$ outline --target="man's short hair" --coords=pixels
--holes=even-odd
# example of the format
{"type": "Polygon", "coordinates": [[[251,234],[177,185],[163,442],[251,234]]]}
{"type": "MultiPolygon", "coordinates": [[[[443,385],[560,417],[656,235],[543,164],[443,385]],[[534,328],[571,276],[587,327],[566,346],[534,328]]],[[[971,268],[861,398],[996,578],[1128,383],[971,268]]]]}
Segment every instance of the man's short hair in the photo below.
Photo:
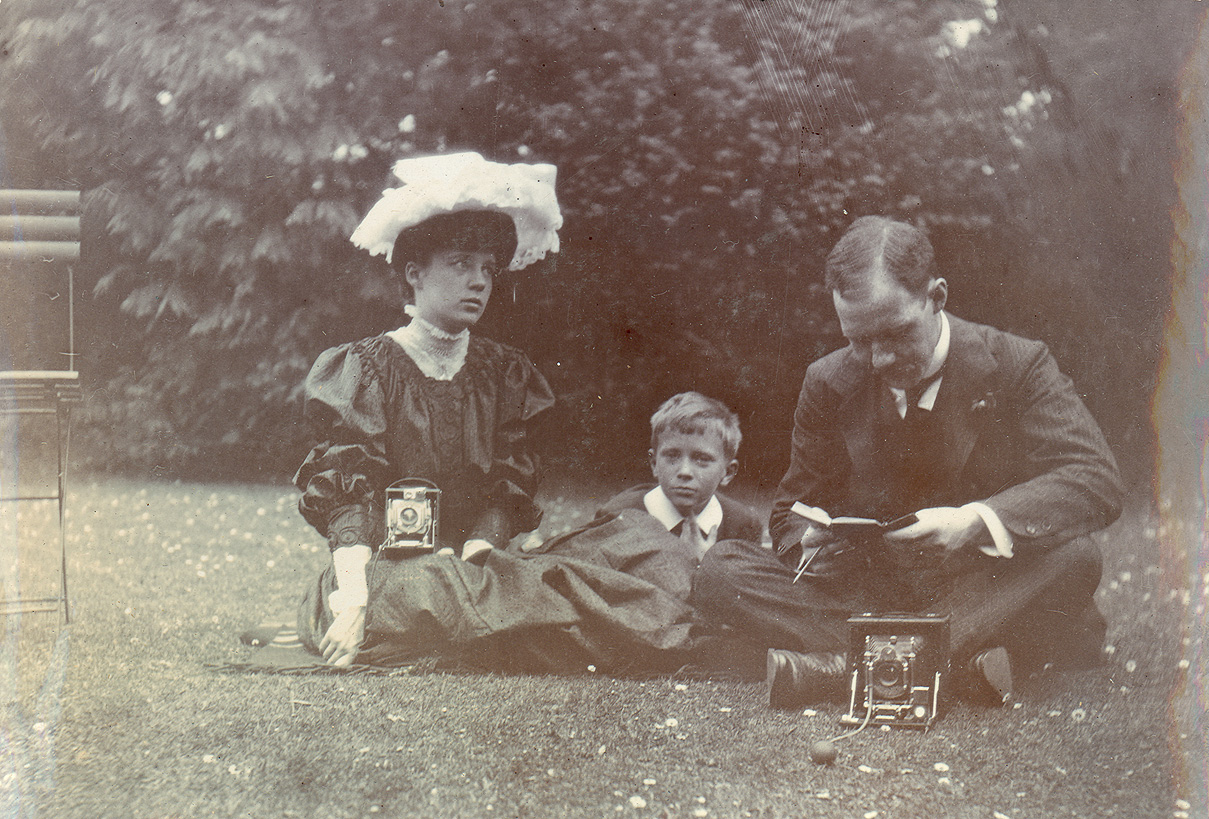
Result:
{"type": "Polygon", "coordinates": [[[663,403],[651,417],[651,449],[657,452],[660,438],[665,432],[674,431],[690,434],[698,434],[714,428],[721,437],[725,457],[729,460],[736,456],[742,439],[738,416],[720,401],[691,391],[675,395],[663,403]]]}
{"type": "Polygon", "coordinates": [[[912,225],[879,216],[864,216],[853,222],[829,254],[825,263],[825,283],[829,290],[838,291],[841,295],[867,282],[868,274],[881,268],[905,288],[913,292],[925,293],[928,283],[938,275],[933,248],[924,232],[912,225]]]}

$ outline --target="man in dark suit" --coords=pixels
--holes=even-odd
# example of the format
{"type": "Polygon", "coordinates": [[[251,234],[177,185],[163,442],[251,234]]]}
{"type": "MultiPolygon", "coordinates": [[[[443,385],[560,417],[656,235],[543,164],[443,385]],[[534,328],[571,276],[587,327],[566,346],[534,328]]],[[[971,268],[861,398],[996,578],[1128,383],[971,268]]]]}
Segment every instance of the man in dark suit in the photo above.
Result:
{"type": "Polygon", "coordinates": [[[768,670],[774,688],[788,676],[805,696],[841,684],[848,615],[860,612],[932,612],[951,615],[952,658],[969,689],[1002,700],[1010,690],[1010,662],[1030,664],[1057,656],[1098,657],[1105,624],[1092,599],[1100,577],[1100,551],[1087,535],[1108,525],[1120,514],[1121,487],[1117,467],[1099,428],[1043,344],[946,315],[947,283],[937,272],[930,243],[919,229],[880,217],[863,217],[851,226],[826,260],[826,279],[847,345],[809,366],[795,412],[791,463],[779,486],[770,525],[774,551],[735,541],[718,544],[699,568],[693,601],[697,608],[763,642],[770,650],[768,670]],[[829,516],[860,516],[886,521],[912,514],[914,522],[878,537],[842,537],[826,525],[829,516]]]}

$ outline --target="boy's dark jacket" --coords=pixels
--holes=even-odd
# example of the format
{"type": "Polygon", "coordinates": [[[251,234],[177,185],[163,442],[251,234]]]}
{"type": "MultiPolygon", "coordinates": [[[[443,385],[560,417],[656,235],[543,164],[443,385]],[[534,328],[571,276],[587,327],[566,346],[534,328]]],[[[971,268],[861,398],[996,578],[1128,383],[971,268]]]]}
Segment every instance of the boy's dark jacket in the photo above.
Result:
{"type": "MultiPolygon", "coordinates": [[[[722,506],[723,517],[717,537],[717,541],[737,539],[760,542],[763,536],[763,523],[753,510],[745,504],[730,498],[719,492],[715,494],[722,506]]],[[[636,510],[645,512],[644,496],[654,488],[656,484],[645,484],[628,489],[613,497],[601,507],[597,514],[598,518],[615,514],[623,510],[636,510]]]]}

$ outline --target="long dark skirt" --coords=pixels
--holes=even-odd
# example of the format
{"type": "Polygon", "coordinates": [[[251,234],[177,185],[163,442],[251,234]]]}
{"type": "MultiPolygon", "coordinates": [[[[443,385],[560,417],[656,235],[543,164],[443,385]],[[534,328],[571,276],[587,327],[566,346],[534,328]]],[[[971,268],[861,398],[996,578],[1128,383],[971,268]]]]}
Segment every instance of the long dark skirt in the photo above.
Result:
{"type": "MultiPolygon", "coordinates": [[[[576,674],[595,670],[613,674],[670,672],[683,663],[693,617],[688,601],[697,559],[689,549],[647,513],[627,510],[551,540],[534,552],[493,550],[481,568],[449,555],[427,555],[402,559],[375,557],[370,567],[365,641],[356,662],[394,666],[433,656],[472,666],[511,672],[576,674]]],[[[299,632],[304,643],[313,651],[333,619],[326,599],[336,586],[330,565],[305,592],[299,611],[299,632]]]]}

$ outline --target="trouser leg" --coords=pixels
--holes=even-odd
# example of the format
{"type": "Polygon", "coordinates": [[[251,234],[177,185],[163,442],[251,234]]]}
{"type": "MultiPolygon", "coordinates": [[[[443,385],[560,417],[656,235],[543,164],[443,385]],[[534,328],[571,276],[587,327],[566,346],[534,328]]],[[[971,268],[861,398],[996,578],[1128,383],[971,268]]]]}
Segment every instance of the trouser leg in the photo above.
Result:
{"type": "Polygon", "coordinates": [[[949,614],[951,618],[952,657],[961,662],[982,648],[996,645],[1007,647],[1014,658],[1023,658],[1047,649],[1060,649],[1087,619],[1095,620],[1094,594],[1101,575],[1101,556],[1097,546],[1089,537],[1080,539],[1033,554],[1019,554],[1009,559],[978,556],[970,570],[957,576],[932,610],[949,614]],[[1071,631],[1065,633],[1064,624],[1069,625],[1071,631]]]}
{"type": "Polygon", "coordinates": [[[915,586],[885,572],[851,573],[827,581],[805,576],[794,584],[792,571],[760,545],[727,540],[710,549],[697,572],[691,601],[704,617],[731,626],[762,646],[800,651],[845,651],[847,644],[847,619],[853,612],[930,612],[950,615],[952,657],[962,663],[981,648],[1002,644],[1016,655],[1037,647],[1044,640],[1061,645],[1062,635],[1040,634],[1039,623],[1053,623],[1055,617],[1082,623],[1088,612],[1095,613],[1093,596],[1100,577],[1100,552],[1091,538],[1082,538],[1042,552],[1005,559],[973,554],[966,569],[952,578],[938,579],[933,588],[915,586]]]}
{"type": "Polygon", "coordinates": [[[1039,666],[1051,660],[1060,668],[1086,667],[1099,664],[1103,658],[1102,651],[1106,629],[1106,622],[1095,601],[1095,594],[1102,577],[1103,560],[1099,546],[1091,537],[1085,537],[1068,544],[1065,558],[1069,563],[1062,582],[1052,586],[1032,608],[1013,620],[1007,627],[1007,646],[1027,666],[1039,666]]]}
{"type": "Polygon", "coordinates": [[[859,589],[851,598],[838,593],[834,585],[805,577],[794,584],[794,573],[769,550],[756,543],[733,540],[719,542],[707,552],[695,576],[690,603],[708,620],[729,625],[762,648],[781,648],[804,652],[844,652],[847,640],[847,617],[860,607],[859,589]]]}

